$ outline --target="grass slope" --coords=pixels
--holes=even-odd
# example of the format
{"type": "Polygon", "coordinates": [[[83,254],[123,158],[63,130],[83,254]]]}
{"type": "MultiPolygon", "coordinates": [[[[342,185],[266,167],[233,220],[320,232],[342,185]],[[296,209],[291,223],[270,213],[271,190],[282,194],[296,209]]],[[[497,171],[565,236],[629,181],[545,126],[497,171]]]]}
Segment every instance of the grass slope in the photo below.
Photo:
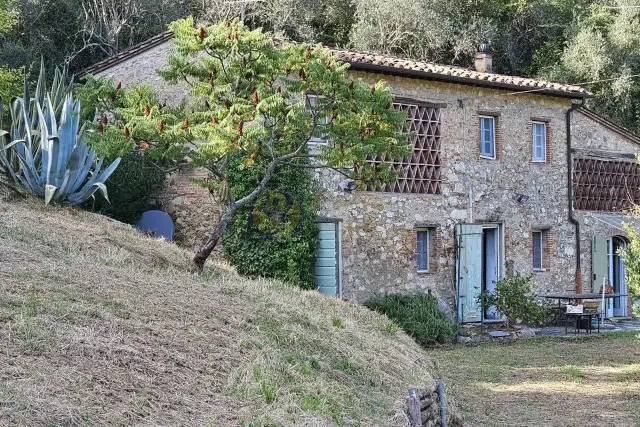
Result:
{"type": "Polygon", "coordinates": [[[243,279],[223,265],[210,265],[202,276],[188,273],[190,254],[173,245],[139,235],[129,227],[75,209],[43,208],[38,201],[11,203],[0,202],[0,425],[130,425],[371,426],[408,425],[401,409],[408,386],[431,384],[431,362],[413,341],[382,316],[356,306],[310,292],[304,292],[274,281],[243,279]]]}

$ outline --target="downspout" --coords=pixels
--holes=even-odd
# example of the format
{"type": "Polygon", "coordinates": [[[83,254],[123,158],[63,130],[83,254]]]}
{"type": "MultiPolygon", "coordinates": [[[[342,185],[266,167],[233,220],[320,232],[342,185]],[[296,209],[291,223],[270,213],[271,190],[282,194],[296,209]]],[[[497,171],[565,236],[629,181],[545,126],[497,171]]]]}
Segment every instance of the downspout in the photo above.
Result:
{"type": "Polygon", "coordinates": [[[578,103],[573,103],[569,110],[566,113],[566,142],[567,148],[566,155],[567,177],[568,218],[570,223],[575,226],[576,266],[575,287],[576,293],[582,293],[581,251],[580,236],[580,223],[573,215],[573,200],[574,196],[573,191],[572,168],[572,146],[571,123],[571,113],[576,110],[584,106],[585,102],[584,98],[578,103]]]}

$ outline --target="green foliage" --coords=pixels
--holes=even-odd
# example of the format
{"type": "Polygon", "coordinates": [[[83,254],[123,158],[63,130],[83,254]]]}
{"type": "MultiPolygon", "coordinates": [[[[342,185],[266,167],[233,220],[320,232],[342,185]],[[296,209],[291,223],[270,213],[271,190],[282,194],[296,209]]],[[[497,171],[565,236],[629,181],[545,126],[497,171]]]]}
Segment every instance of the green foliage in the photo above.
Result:
{"type": "MultiPolygon", "coordinates": [[[[626,273],[626,281],[628,288],[628,292],[633,304],[632,308],[634,317],[640,318],[640,233],[631,224],[624,224],[624,228],[631,242],[626,247],[619,252],[624,262],[626,273]]],[[[635,218],[640,217],[640,210],[638,206],[635,206],[632,213],[635,218]]]]}
{"type": "Polygon", "coordinates": [[[6,33],[13,28],[16,23],[17,17],[17,12],[15,8],[15,0],[0,0],[0,36],[6,33]]]}
{"type": "Polygon", "coordinates": [[[500,313],[505,315],[507,320],[507,324],[542,324],[549,320],[549,311],[536,297],[533,291],[533,287],[530,276],[524,276],[516,275],[511,277],[505,278],[497,282],[495,291],[492,293],[483,292],[478,299],[483,308],[486,308],[495,306],[500,313]]]}
{"type": "Polygon", "coordinates": [[[46,205],[53,201],[68,204],[80,204],[91,198],[98,189],[107,199],[105,182],[117,167],[120,159],[116,159],[106,168],[102,169],[103,159],[97,159],[96,153],[85,144],[83,133],[79,126],[80,103],[73,100],[63,74],[56,71],[56,79],[50,91],[45,92],[44,67],[33,98],[30,97],[26,80],[24,86],[24,97],[15,98],[11,104],[11,122],[10,131],[0,130],[0,171],[4,173],[12,183],[6,183],[16,190],[32,193],[43,198],[46,205]]]}
{"type": "Polygon", "coordinates": [[[131,224],[135,223],[149,207],[149,201],[153,194],[159,190],[164,183],[166,175],[164,171],[153,163],[142,153],[138,151],[129,151],[122,159],[117,169],[106,182],[109,189],[109,202],[103,199],[97,199],[86,203],[84,207],[113,218],[119,221],[131,224]]]}
{"type": "MultiPolygon", "coordinates": [[[[263,194],[254,204],[240,208],[236,213],[227,231],[222,237],[222,243],[228,258],[240,274],[254,277],[260,276],[280,279],[311,290],[314,286],[313,268],[315,260],[314,254],[317,238],[316,213],[318,209],[320,192],[309,169],[287,166],[281,166],[263,194]]],[[[236,198],[242,197],[252,190],[261,178],[261,171],[257,168],[246,168],[239,159],[234,162],[229,175],[229,181],[233,183],[232,192],[236,198]]]]}
{"type": "MultiPolygon", "coordinates": [[[[20,93],[23,79],[21,71],[0,65],[0,99],[9,100],[20,93]]],[[[6,105],[4,111],[0,111],[0,116],[6,115],[7,111],[6,105]]]]}
{"type": "Polygon", "coordinates": [[[386,315],[396,324],[420,344],[425,347],[440,343],[449,343],[455,341],[458,331],[458,325],[444,312],[439,308],[437,298],[428,294],[417,294],[411,295],[389,294],[390,295],[379,296],[367,301],[364,305],[370,309],[386,315]]]}

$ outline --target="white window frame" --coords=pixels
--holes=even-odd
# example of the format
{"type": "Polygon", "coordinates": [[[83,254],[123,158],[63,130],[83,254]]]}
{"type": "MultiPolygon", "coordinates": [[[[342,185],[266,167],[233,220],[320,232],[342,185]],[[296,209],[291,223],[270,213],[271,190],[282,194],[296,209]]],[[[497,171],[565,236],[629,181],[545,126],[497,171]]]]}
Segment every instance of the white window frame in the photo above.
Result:
{"type": "MultiPolygon", "coordinates": [[[[315,145],[328,145],[328,139],[324,139],[319,137],[312,137],[308,140],[308,144],[315,145]]],[[[307,94],[306,97],[308,101],[310,107],[316,106],[315,105],[316,100],[322,97],[314,94],[307,94]]],[[[330,122],[327,116],[320,119],[318,123],[322,125],[326,125],[330,122]]]]}
{"type": "Polygon", "coordinates": [[[548,230],[540,229],[532,229],[532,266],[534,271],[547,271],[544,267],[544,261],[545,239],[545,234],[548,230]],[[540,235],[540,266],[536,268],[535,261],[535,243],[535,237],[536,233],[540,235]]]}
{"type": "Polygon", "coordinates": [[[547,128],[548,124],[546,122],[538,121],[532,121],[532,161],[538,163],[545,163],[547,160],[547,128]],[[536,150],[539,145],[537,144],[538,142],[542,143],[540,147],[542,153],[541,157],[536,155],[536,150]],[[542,135],[536,135],[536,129],[542,128],[542,135]],[[541,137],[541,141],[537,140],[536,136],[537,137],[541,137]]]}
{"type": "Polygon", "coordinates": [[[480,156],[481,158],[490,159],[494,160],[497,159],[496,134],[496,117],[488,115],[479,115],[479,134],[480,156]],[[491,131],[492,138],[492,142],[491,140],[493,154],[492,156],[483,153],[485,143],[484,136],[485,131],[484,127],[484,123],[486,119],[490,119],[492,124],[492,133],[491,131]]]}
{"type": "Polygon", "coordinates": [[[430,270],[430,266],[431,246],[430,242],[432,235],[432,229],[428,227],[420,227],[416,229],[416,269],[418,273],[428,273],[430,270]],[[419,255],[419,233],[426,233],[425,261],[426,265],[421,267],[427,267],[425,268],[420,268],[419,255]]]}

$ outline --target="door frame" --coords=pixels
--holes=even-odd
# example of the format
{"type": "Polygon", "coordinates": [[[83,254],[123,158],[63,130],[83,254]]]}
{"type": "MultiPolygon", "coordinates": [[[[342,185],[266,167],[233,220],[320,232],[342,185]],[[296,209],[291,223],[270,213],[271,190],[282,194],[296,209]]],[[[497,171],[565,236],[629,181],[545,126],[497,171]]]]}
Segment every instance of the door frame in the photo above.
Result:
{"type": "MultiPolygon", "coordinates": [[[[497,272],[496,277],[498,281],[504,278],[505,259],[504,242],[505,244],[504,233],[504,222],[494,222],[490,223],[483,223],[483,234],[485,229],[496,229],[498,234],[497,241],[498,246],[497,251],[498,258],[497,263],[497,272]]],[[[505,318],[503,313],[498,319],[485,319],[485,308],[482,311],[482,323],[499,323],[504,322],[505,318]]],[[[485,254],[484,253],[484,247],[483,245],[482,262],[484,263],[485,254]]]]}
{"type": "Polygon", "coordinates": [[[613,248],[615,239],[622,243],[622,247],[627,247],[627,242],[624,237],[616,235],[607,238],[607,251],[608,273],[608,281],[613,287],[614,283],[614,268],[619,267],[620,271],[618,272],[620,281],[618,293],[627,295],[619,297],[620,303],[620,308],[614,308],[614,299],[609,299],[607,309],[607,317],[624,317],[628,315],[627,310],[628,302],[628,285],[626,282],[626,268],[624,264],[624,260],[619,256],[619,266],[614,265],[615,255],[613,248]]]}
{"type": "MultiPolygon", "coordinates": [[[[480,309],[481,315],[479,321],[469,322],[465,322],[461,301],[461,293],[460,284],[462,271],[465,267],[460,264],[460,247],[462,240],[462,234],[456,235],[456,243],[458,247],[456,253],[456,270],[455,283],[457,318],[459,323],[492,323],[504,321],[504,315],[499,319],[485,319],[484,309],[480,309]]],[[[456,233],[460,232],[463,226],[480,226],[484,235],[484,229],[497,229],[498,235],[498,261],[497,276],[500,281],[504,276],[505,254],[504,221],[498,222],[476,222],[471,224],[467,223],[462,223],[456,224],[456,233]]],[[[478,254],[481,265],[484,263],[484,248],[481,244],[482,249],[478,254]]],[[[480,273],[482,276],[483,268],[480,268],[480,273]]],[[[481,277],[480,284],[485,280],[481,277]]],[[[465,294],[464,298],[469,298],[465,294]]]]}
{"type": "Polygon", "coordinates": [[[320,217],[314,222],[319,223],[335,223],[335,234],[336,256],[336,285],[337,291],[336,298],[343,299],[342,272],[342,240],[341,236],[342,226],[342,218],[326,217],[320,217]]]}

